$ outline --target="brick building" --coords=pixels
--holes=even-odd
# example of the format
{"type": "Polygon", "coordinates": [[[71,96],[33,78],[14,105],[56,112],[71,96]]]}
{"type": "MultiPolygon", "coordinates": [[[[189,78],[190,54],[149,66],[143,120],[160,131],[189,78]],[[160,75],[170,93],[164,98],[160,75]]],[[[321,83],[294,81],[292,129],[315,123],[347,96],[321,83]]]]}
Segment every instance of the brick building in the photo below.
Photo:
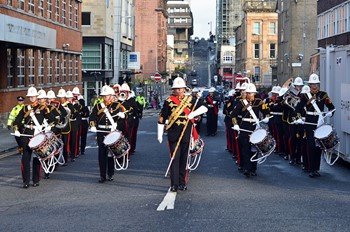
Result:
{"type": "Polygon", "coordinates": [[[142,74],[139,74],[137,78],[146,80],[153,76],[157,71],[162,74],[166,74],[167,50],[167,0],[135,0],[135,52],[140,52],[141,70],[142,74]]]}
{"type": "Polygon", "coordinates": [[[6,124],[8,113],[17,102],[16,97],[20,95],[25,96],[28,88],[33,85],[39,89],[42,88],[47,91],[51,88],[57,93],[62,86],[65,90],[72,89],[76,86],[81,87],[81,54],[82,48],[81,19],[81,0],[31,0],[27,1],[23,0],[0,0],[0,124],[6,124]]]}

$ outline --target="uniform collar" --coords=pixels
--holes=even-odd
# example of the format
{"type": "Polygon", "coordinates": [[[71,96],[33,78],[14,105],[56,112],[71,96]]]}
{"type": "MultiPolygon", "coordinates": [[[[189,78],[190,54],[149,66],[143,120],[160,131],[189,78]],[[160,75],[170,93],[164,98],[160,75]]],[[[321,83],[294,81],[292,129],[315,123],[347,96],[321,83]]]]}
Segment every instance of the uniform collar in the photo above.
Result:
{"type": "Polygon", "coordinates": [[[33,104],[32,102],[31,107],[34,107],[38,105],[40,103],[36,102],[34,103],[33,104]]]}
{"type": "Polygon", "coordinates": [[[248,102],[252,102],[256,99],[253,97],[251,98],[246,98],[246,99],[248,102]]]}

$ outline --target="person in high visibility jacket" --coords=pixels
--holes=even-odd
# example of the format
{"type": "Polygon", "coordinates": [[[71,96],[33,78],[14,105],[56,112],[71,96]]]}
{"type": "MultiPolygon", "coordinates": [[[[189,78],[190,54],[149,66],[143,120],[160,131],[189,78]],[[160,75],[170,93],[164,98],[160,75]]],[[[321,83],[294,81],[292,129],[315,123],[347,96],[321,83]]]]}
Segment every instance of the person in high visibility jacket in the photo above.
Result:
{"type": "MultiPolygon", "coordinates": [[[[7,122],[7,126],[8,130],[12,130],[12,126],[13,122],[17,116],[24,106],[24,97],[20,96],[18,96],[17,99],[18,103],[11,111],[7,122]]],[[[23,152],[23,148],[20,146],[19,137],[14,136],[18,145],[18,151],[21,155],[23,152]]]]}
{"type": "Polygon", "coordinates": [[[139,115],[138,115],[141,120],[143,114],[143,110],[146,106],[146,101],[143,95],[139,92],[138,91],[138,96],[136,98],[136,102],[138,103],[139,109],[138,108],[139,115]]]}

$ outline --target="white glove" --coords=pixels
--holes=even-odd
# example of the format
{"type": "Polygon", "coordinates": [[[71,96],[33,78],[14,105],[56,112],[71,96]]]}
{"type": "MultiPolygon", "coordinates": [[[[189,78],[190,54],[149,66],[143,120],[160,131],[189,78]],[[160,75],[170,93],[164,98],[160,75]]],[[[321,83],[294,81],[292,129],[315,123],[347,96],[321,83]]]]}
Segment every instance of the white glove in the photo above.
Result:
{"type": "Polygon", "coordinates": [[[118,117],[124,119],[125,117],[125,113],[123,112],[118,112],[117,115],[118,117]]]}
{"type": "Polygon", "coordinates": [[[164,127],[166,125],[162,124],[159,124],[158,122],[157,127],[157,138],[160,144],[161,142],[162,144],[163,139],[164,127]]]}
{"type": "Polygon", "coordinates": [[[213,104],[216,104],[217,102],[218,101],[213,101],[213,104]]]}
{"type": "Polygon", "coordinates": [[[97,128],[94,126],[90,128],[90,131],[96,133],[97,132],[97,128]]]}
{"type": "Polygon", "coordinates": [[[14,134],[16,137],[20,137],[21,135],[19,131],[17,129],[14,133],[14,134]]]}
{"type": "Polygon", "coordinates": [[[318,127],[324,124],[324,120],[322,116],[320,114],[319,116],[317,124],[317,128],[318,127]]]}
{"type": "Polygon", "coordinates": [[[202,96],[202,92],[198,92],[197,95],[198,98],[201,98],[202,96]]]}
{"type": "Polygon", "coordinates": [[[112,125],[111,131],[116,131],[117,125],[118,124],[114,123],[112,125]]]}
{"type": "Polygon", "coordinates": [[[195,117],[194,112],[190,112],[188,115],[188,119],[190,120],[194,118],[195,117]]]}
{"type": "Polygon", "coordinates": [[[325,117],[331,117],[332,116],[332,112],[327,112],[325,115],[325,117]]]}
{"type": "Polygon", "coordinates": [[[51,126],[47,126],[46,128],[45,126],[45,133],[47,133],[51,131],[51,126]]]}
{"type": "Polygon", "coordinates": [[[269,121],[269,118],[265,117],[267,118],[265,118],[260,122],[266,123],[266,125],[269,121]]]}
{"type": "Polygon", "coordinates": [[[300,118],[296,120],[295,123],[295,124],[299,124],[303,125],[304,123],[304,121],[300,118]]]}
{"type": "Polygon", "coordinates": [[[237,131],[241,130],[240,129],[239,125],[234,125],[232,129],[237,131]]]}

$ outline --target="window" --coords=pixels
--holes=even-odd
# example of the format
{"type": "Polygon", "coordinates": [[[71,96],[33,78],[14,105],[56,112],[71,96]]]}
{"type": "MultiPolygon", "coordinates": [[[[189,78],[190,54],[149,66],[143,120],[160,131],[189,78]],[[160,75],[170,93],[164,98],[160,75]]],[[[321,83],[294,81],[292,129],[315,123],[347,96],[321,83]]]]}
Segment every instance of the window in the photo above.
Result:
{"type": "Polygon", "coordinates": [[[18,9],[24,10],[25,8],[24,9],[25,0],[18,0],[18,9]]]}
{"type": "Polygon", "coordinates": [[[62,80],[60,80],[64,83],[66,83],[67,79],[66,78],[66,72],[67,64],[66,55],[62,54],[62,59],[63,57],[62,62],[62,73],[61,71],[62,75],[62,80]]]}
{"type": "Polygon", "coordinates": [[[100,44],[83,44],[82,64],[84,70],[92,70],[101,69],[102,57],[101,47],[100,44]]]}
{"type": "Polygon", "coordinates": [[[276,57],[276,44],[270,44],[270,58],[275,59],[276,57]]]}
{"type": "Polygon", "coordinates": [[[69,62],[68,70],[69,82],[72,82],[73,80],[73,65],[72,56],[70,57],[67,55],[69,59],[68,64],[69,62]]]}
{"type": "Polygon", "coordinates": [[[78,82],[78,76],[79,72],[78,74],[79,68],[78,64],[79,66],[79,60],[78,62],[79,56],[75,56],[75,64],[74,68],[75,68],[74,74],[75,76],[74,81],[77,82],[78,82]]]}
{"type": "Polygon", "coordinates": [[[62,23],[65,24],[66,24],[66,0],[62,0],[62,23]]]}
{"type": "Polygon", "coordinates": [[[17,49],[17,86],[20,87],[24,87],[25,68],[25,62],[24,49],[17,49]]]}
{"type": "Polygon", "coordinates": [[[42,16],[43,18],[44,14],[44,0],[39,0],[38,11],[39,16],[42,16]]]}
{"type": "Polygon", "coordinates": [[[253,34],[260,34],[260,22],[254,22],[253,27],[254,25],[253,30],[253,34]]]}
{"type": "Polygon", "coordinates": [[[112,70],[113,66],[113,50],[112,46],[109,45],[105,45],[105,67],[103,67],[107,70],[112,70]]]}
{"type": "Polygon", "coordinates": [[[57,53],[55,53],[55,83],[59,83],[60,81],[60,61],[59,54],[57,53]]]}
{"type": "Polygon", "coordinates": [[[60,0],[56,0],[55,7],[55,13],[56,21],[59,22],[60,22],[60,0]]]}
{"type": "Polygon", "coordinates": [[[223,59],[223,63],[232,63],[233,59],[232,53],[230,51],[226,51],[224,54],[223,59]]]}
{"type": "Polygon", "coordinates": [[[52,0],[47,0],[47,17],[48,19],[52,19],[52,0]]]}
{"type": "Polygon", "coordinates": [[[14,83],[13,68],[13,64],[12,62],[13,56],[11,48],[7,48],[7,87],[14,87],[14,83]]]}
{"type": "Polygon", "coordinates": [[[7,3],[8,5],[12,6],[12,0],[8,0],[7,3]]]}
{"type": "Polygon", "coordinates": [[[74,22],[74,27],[77,28],[78,28],[78,20],[79,22],[78,17],[78,3],[77,2],[73,3],[75,4],[74,11],[75,9],[74,22]]]}
{"type": "Polygon", "coordinates": [[[73,11],[72,0],[69,0],[69,26],[72,27],[73,25],[73,11]]]}
{"type": "Polygon", "coordinates": [[[276,34],[276,22],[270,22],[269,27],[269,33],[272,34],[276,34]]]}
{"type": "Polygon", "coordinates": [[[35,85],[35,62],[34,51],[35,50],[31,49],[26,50],[28,51],[28,85],[35,85]]]}
{"type": "Polygon", "coordinates": [[[260,57],[260,44],[254,44],[254,57],[255,59],[259,59],[260,57]]]}
{"type": "Polygon", "coordinates": [[[91,26],[91,12],[82,12],[82,26],[91,26]]]}
{"type": "Polygon", "coordinates": [[[29,0],[28,3],[28,10],[29,12],[34,14],[35,12],[35,4],[34,0],[29,0]]]}
{"type": "Polygon", "coordinates": [[[52,84],[52,73],[53,75],[52,68],[52,58],[50,52],[46,52],[47,60],[47,84],[52,84]]]}
{"type": "Polygon", "coordinates": [[[44,83],[44,55],[42,50],[38,50],[38,60],[39,64],[38,71],[38,85],[43,85],[44,83]]]}

